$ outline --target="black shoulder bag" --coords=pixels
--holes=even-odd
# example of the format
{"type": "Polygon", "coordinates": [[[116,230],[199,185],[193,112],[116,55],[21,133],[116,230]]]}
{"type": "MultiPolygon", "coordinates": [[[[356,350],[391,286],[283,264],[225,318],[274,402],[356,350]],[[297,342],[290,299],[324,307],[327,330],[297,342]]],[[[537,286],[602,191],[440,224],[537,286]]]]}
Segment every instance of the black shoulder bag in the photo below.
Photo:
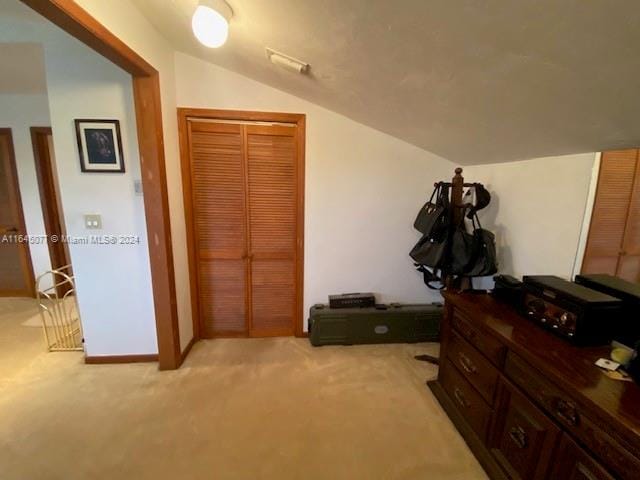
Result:
{"type": "Polygon", "coordinates": [[[443,188],[441,183],[438,183],[434,189],[429,200],[423,206],[418,213],[414,223],[414,228],[425,235],[429,235],[434,227],[440,222],[442,221],[442,217],[446,216],[447,210],[446,205],[443,201],[442,194],[443,188]],[[433,202],[434,198],[437,199],[435,203],[433,202]]]}

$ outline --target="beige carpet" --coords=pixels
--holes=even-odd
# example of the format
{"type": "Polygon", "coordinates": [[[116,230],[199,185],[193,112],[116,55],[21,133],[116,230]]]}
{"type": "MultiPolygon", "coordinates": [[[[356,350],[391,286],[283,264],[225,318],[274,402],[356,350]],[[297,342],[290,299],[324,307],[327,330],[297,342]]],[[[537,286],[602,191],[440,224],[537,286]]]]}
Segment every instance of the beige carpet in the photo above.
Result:
{"type": "Polygon", "coordinates": [[[281,338],[204,341],[196,344],[183,369],[172,372],[157,372],[155,364],[121,365],[83,365],[80,354],[41,354],[0,389],[0,476],[1,480],[170,479],[305,479],[348,480],[373,479],[486,479],[485,474],[423,383],[436,375],[436,367],[412,359],[414,353],[438,353],[436,344],[312,348],[306,339],[281,338]]]}
{"type": "Polygon", "coordinates": [[[46,352],[46,347],[42,329],[23,325],[33,323],[37,320],[41,323],[39,315],[38,303],[33,298],[0,298],[0,387],[12,376],[27,368],[40,355],[46,352]]]}

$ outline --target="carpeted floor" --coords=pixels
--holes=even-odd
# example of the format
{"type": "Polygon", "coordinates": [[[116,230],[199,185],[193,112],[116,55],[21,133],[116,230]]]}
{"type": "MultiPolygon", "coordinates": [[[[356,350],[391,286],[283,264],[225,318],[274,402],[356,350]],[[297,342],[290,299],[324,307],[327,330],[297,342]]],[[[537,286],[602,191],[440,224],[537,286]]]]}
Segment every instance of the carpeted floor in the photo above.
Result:
{"type": "Polygon", "coordinates": [[[43,336],[37,300],[30,298],[0,298],[0,387],[11,377],[29,366],[38,356],[46,351],[46,346],[43,336]]]}
{"type": "Polygon", "coordinates": [[[399,479],[462,480],[486,479],[485,474],[424,384],[424,380],[436,376],[436,367],[412,359],[414,353],[438,353],[436,344],[312,348],[304,338],[208,340],[196,344],[184,367],[175,372],[158,372],[155,364],[119,365],[83,365],[81,353],[39,354],[0,383],[0,476],[1,480],[150,479],[222,480],[231,479],[399,479]]]}

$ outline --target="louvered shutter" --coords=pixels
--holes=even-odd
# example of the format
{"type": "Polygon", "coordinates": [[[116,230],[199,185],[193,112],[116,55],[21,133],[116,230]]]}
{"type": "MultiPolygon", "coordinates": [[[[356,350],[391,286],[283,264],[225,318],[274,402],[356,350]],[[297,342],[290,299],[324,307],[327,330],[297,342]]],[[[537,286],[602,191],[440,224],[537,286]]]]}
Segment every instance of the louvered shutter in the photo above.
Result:
{"type": "Polygon", "coordinates": [[[294,334],[296,243],[296,164],[296,131],[294,127],[275,125],[268,126],[248,125],[246,129],[249,238],[251,297],[251,336],[290,335],[294,334]]]}
{"type": "Polygon", "coordinates": [[[626,280],[633,282],[640,283],[640,150],[637,151],[639,156],[636,162],[635,177],[633,188],[630,198],[622,251],[619,263],[617,275],[626,280]]]}
{"type": "Polygon", "coordinates": [[[623,251],[623,246],[631,196],[634,187],[638,150],[619,150],[602,153],[598,183],[582,269],[582,273],[605,273],[613,275],[617,275],[620,256],[623,251]]]}
{"type": "Polygon", "coordinates": [[[243,335],[248,331],[246,308],[247,285],[245,196],[243,130],[241,125],[191,121],[189,131],[193,222],[198,273],[199,316],[205,337],[243,335]]]}

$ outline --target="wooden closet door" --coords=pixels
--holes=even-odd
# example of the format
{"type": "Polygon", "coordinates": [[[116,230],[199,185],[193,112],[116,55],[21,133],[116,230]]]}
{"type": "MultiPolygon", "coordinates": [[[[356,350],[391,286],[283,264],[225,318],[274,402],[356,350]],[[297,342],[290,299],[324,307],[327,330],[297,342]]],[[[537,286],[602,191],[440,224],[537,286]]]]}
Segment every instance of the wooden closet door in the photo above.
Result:
{"type": "Polygon", "coordinates": [[[202,337],[209,338],[219,336],[244,336],[248,333],[247,310],[247,254],[244,155],[245,157],[243,130],[242,125],[212,123],[201,121],[188,121],[192,215],[198,287],[198,312],[202,337]]]}
{"type": "Polygon", "coordinates": [[[292,126],[270,125],[246,125],[248,214],[251,304],[251,336],[278,336],[293,335],[296,306],[296,237],[297,157],[296,128],[292,126]]]}
{"type": "MultiPolygon", "coordinates": [[[[625,231],[630,210],[629,208],[631,196],[634,188],[638,151],[634,149],[603,152],[601,159],[600,171],[589,232],[582,269],[582,273],[602,273],[614,275],[618,274],[621,255],[624,251],[625,231]]],[[[638,236],[633,236],[636,241],[638,236]]]]}
{"type": "Polygon", "coordinates": [[[638,158],[636,162],[635,177],[628,208],[628,213],[626,223],[621,256],[618,265],[617,276],[631,282],[640,283],[640,150],[638,150],[638,158]]]}

